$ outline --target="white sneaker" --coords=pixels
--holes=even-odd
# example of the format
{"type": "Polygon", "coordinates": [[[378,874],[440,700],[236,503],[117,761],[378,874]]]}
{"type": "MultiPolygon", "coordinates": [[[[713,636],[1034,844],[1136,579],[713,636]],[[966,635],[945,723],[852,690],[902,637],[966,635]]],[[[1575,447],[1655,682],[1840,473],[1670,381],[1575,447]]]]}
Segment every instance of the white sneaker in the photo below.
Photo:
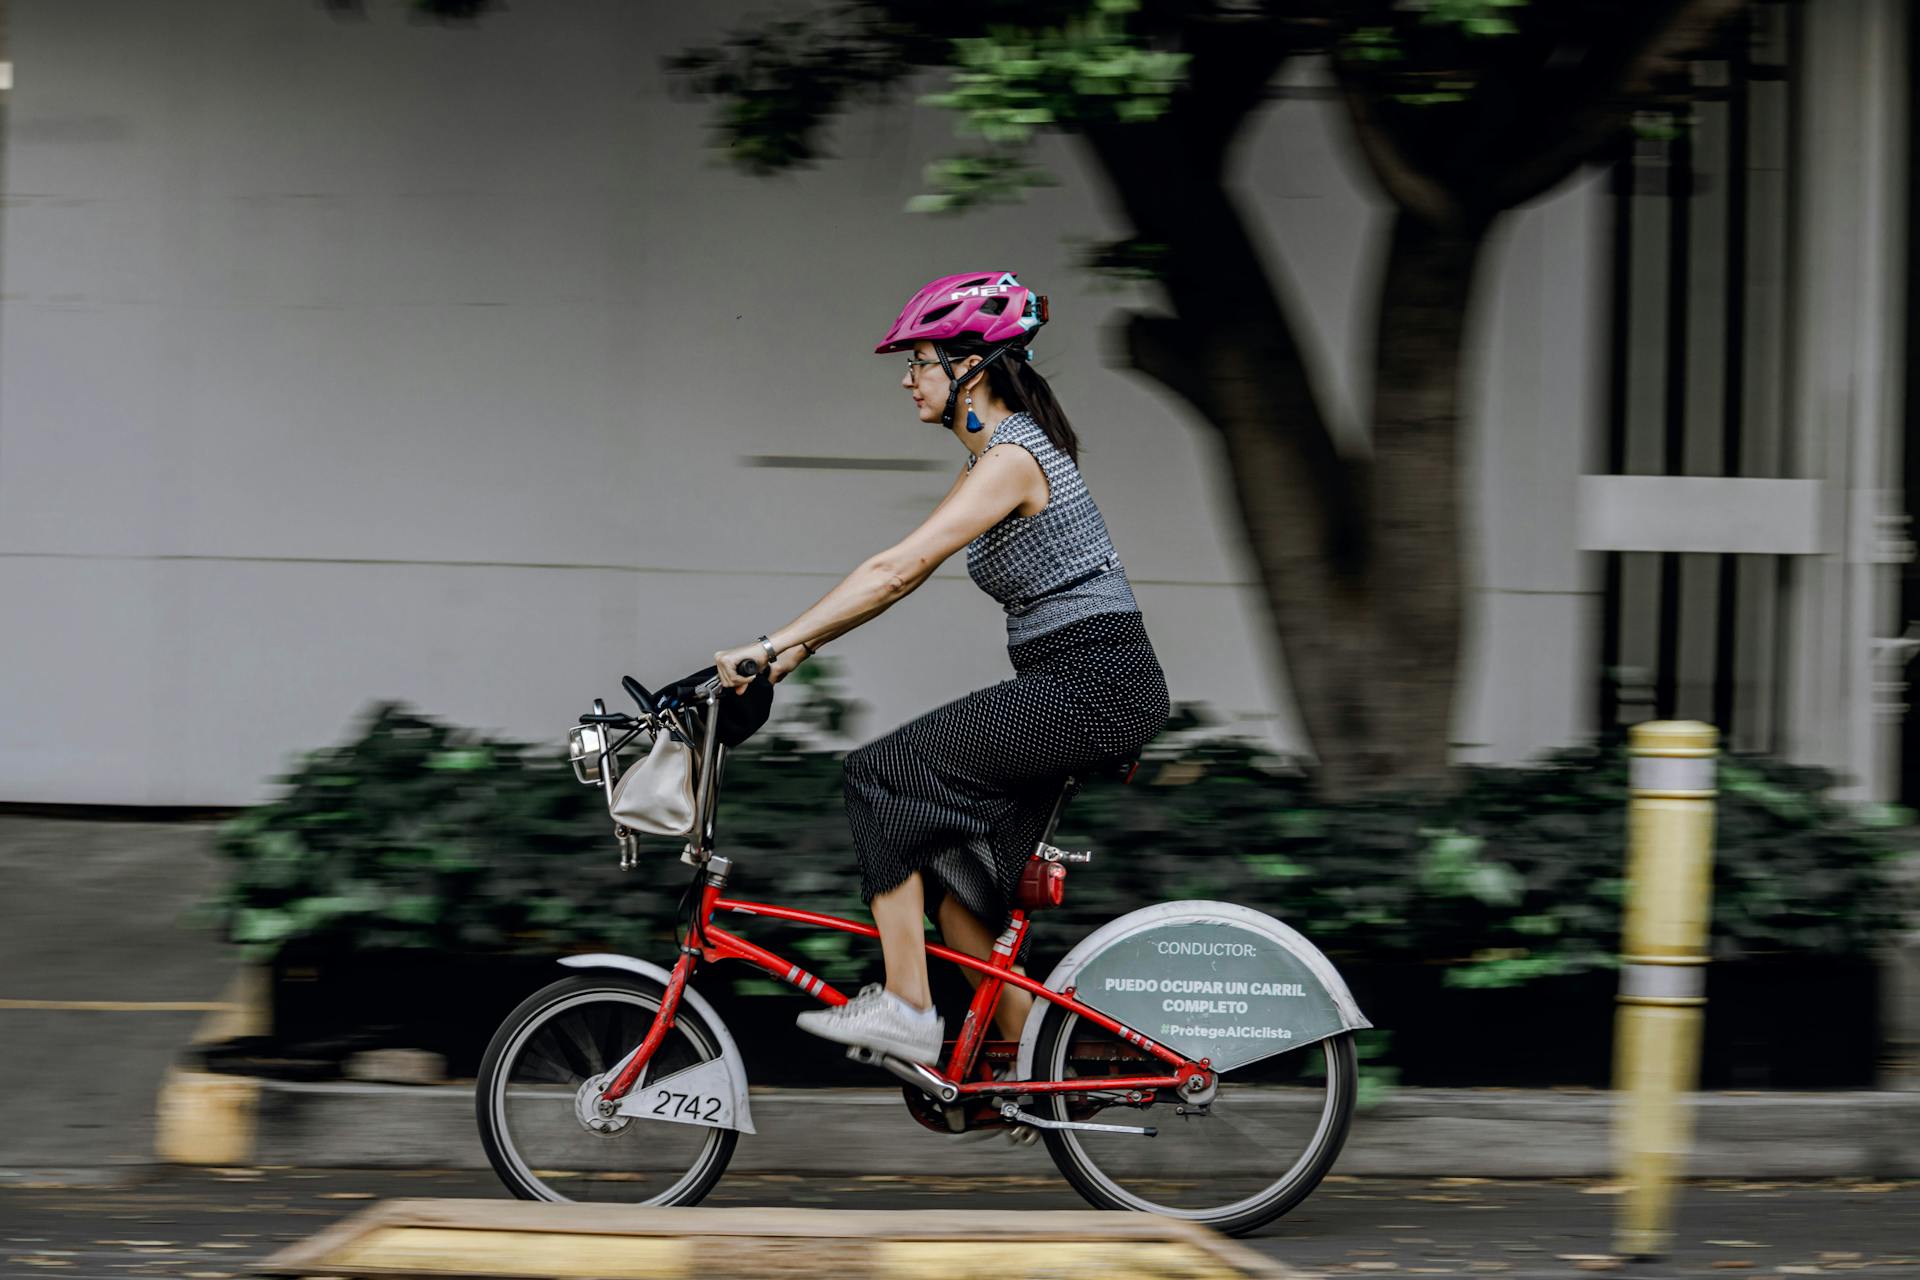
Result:
{"type": "Polygon", "coordinates": [[[881,984],[870,984],[844,1006],[802,1012],[795,1021],[805,1031],[838,1043],[866,1048],[916,1063],[933,1063],[937,1058],[944,1039],[944,1021],[932,1010],[917,1010],[901,998],[886,991],[881,984]]]}

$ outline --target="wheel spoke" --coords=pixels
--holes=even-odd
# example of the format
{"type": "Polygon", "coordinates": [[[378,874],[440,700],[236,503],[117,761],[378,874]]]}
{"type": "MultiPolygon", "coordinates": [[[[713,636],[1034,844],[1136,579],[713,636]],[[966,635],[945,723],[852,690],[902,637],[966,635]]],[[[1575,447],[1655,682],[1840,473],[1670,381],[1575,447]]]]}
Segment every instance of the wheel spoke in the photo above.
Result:
{"type": "MultiPolygon", "coordinates": [[[[691,1203],[704,1194],[732,1152],[733,1132],[637,1116],[589,1117],[607,1132],[588,1127],[579,1110],[579,1088],[587,1078],[605,1071],[638,1044],[657,1012],[660,993],[612,980],[569,979],[528,1000],[520,1022],[503,1031],[482,1078],[482,1127],[490,1158],[508,1186],[523,1196],[560,1200],[638,1203],[691,1203]]],[[[719,1057],[718,1044],[697,1013],[685,1005],[648,1067],[653,1076],[719,1057]]]]}
{"type": "Polygon", "coordinates": [[[582,1078],[548,1052],[542,1039],[530,1044],[515,1066],[512,1078],[517,1082],[546,1083],[565,1085],[575,1083],[582,1078]]]}
{"type": "MultiPolygon", "coordinates": [[[[1154,1127],[1155,1137],[1066,1130],[1047,1133],[1049,1149],[1069,1180],[1095,1204],[1187,1217],[1228,1230],[1244,1230],[1275,1217],[1312,1189],[1338,1152],[1352,1104],[1351,1037],[1341,1036],[1248,1066],[1246,1074],[1260,1083],[1239,1083],[1229,1071],[1204,1113],[1179,1113],[1186,1103],[1164,1098],[1147,1107],[1050,1099],[1052,1118],[1154,1127]],[[1310,1054],[1327,1068],[1318,1079],[1305,1076],[1310,1054]]],[[[1038,1068],[1047,1079],[1079,1078],[1095,1088],[1098,1076],[1131,1073],[1129,1065],[1106,1048],[1112,1036],[1063,1012],[1043,1030],[1038,1068]]]]}

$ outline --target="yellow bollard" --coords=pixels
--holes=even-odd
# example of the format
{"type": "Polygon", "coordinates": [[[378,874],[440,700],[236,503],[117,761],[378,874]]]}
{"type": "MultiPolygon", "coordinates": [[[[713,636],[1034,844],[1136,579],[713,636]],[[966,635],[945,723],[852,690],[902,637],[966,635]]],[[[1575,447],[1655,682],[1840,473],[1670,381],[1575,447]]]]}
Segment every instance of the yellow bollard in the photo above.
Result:
{"type": "Polygon", "coordinates": [[[1617,1253],[1648,1259],[1665,1254],[1672,1236],[1675,1178],[1684,1175],[1693,1127],[1685,1096],[1697,1087],[1711,900],[1717,733],[1713,726],[1695,722],[1651,722],[1631,730],[1628,878],[1616,1020],[1614,1071],[1616,1168],[1628,1186],[1615,1236],[1617,1253]]]}

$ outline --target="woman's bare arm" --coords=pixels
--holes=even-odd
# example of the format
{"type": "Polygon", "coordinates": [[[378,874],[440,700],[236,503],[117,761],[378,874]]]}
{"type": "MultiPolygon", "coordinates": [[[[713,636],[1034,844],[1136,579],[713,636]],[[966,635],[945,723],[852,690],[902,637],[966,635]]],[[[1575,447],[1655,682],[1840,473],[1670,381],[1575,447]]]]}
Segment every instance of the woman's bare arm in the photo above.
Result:
{"type": "Polygon", "coordinates": [[[991,528],[1027,500],[1036,482],[1045,484],[1036,460],[1023,449],[1007,448],[985,452],[970,472],[963,472],[945,498],[914,532],[890,549],[868,559],[812,607],[769,637],[779,651],[804,641],[815,648],[879,615],[922,584],[948,557],[991,528]]]}
{"type": "MultiPolygon", "coordinates": [[[[895,546],[864,562],[798,618],[768,634],[778,658],[770,665],[773,678],[778,681],[800,664],[806,651],[799,646],[803,641],[815,648],[873,618],[917,588],[949,556],[991,528],[1025,502],[1037,498],[1044,501],[1046,479],[1036,459],[1021,447],[987,450],[969,471],[963,472],[945,498],[912,534],[895,546]]],[[[714,654],[722,685],[738,694],[751,682],[736,671],[744,660],[765,663],[765,650],[757,643],[714,654]]]]}

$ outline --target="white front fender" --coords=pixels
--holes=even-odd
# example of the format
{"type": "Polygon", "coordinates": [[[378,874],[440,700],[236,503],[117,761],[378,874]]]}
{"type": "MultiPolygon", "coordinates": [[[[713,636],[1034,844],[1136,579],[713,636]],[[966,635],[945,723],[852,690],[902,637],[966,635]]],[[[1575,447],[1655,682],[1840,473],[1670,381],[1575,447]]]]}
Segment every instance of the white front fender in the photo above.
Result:
{"type": "MultiPolygon", "coordinates": [[[[683,988],[681,999],[703,1019],[716,1039],[732,1090],[731,1103],[734,1122],[730,1127],[745,1133],[755,1133],[748,1104],[748,1083],[742,1057],[727,1028],[709,1004],[689,983],[683,988]]],[[[571,968],[620,970],[649,978],[665,987],[671,980],[671,972],[657,965],[634,957],[612,953],[593,953],[562,957],[560,963],[571,968]]]]}

